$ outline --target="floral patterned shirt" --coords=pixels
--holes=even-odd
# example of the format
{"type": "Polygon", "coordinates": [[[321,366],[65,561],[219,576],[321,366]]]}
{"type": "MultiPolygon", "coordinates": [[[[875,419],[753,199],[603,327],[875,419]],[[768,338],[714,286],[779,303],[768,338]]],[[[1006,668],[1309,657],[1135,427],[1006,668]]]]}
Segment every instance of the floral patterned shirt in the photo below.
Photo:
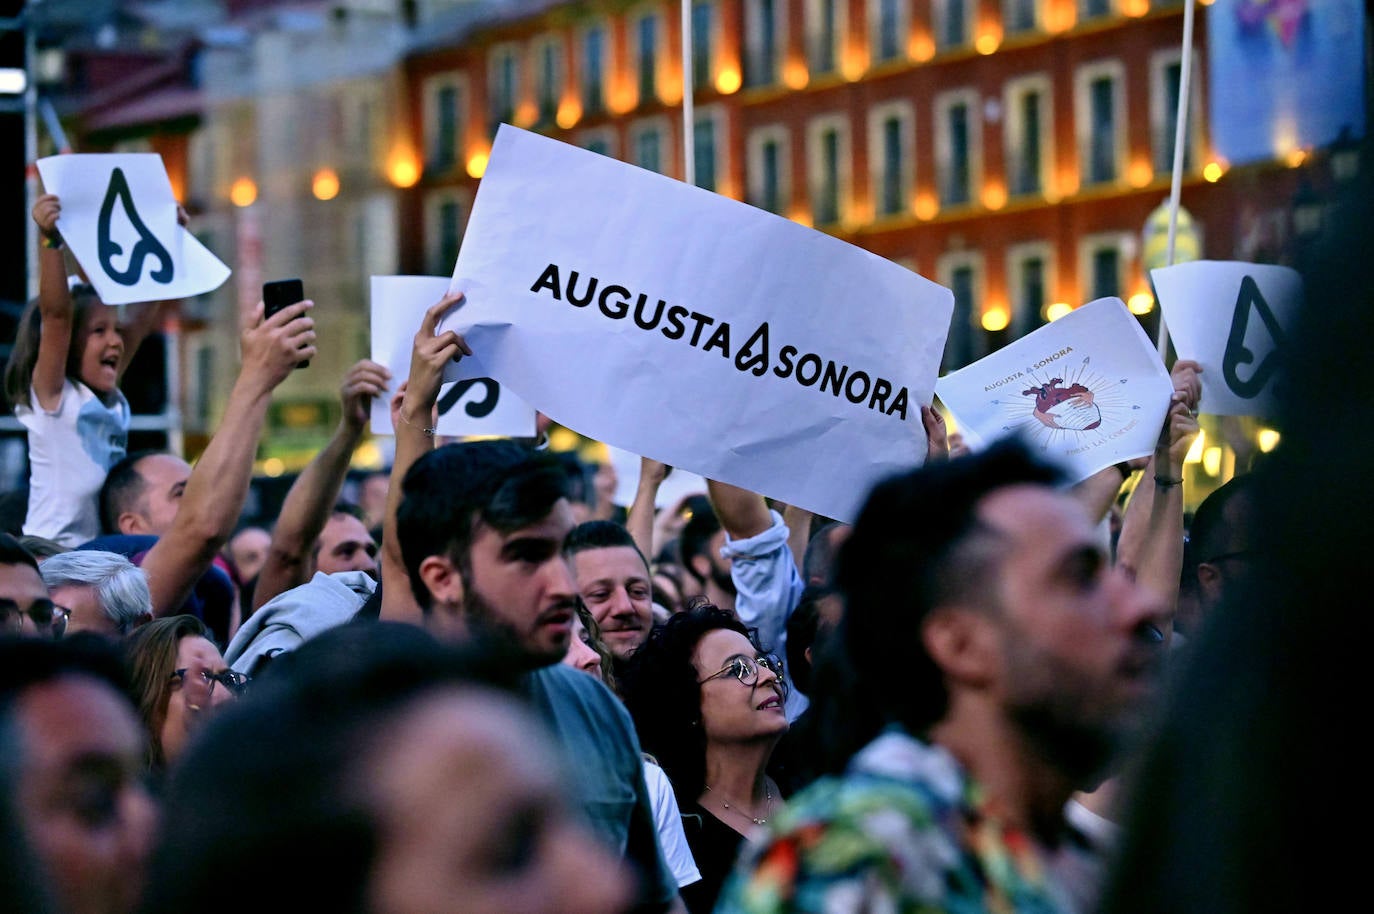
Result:
{"type": "Polygon", "coordinates": [[[749,842],[722,894],[715,914],[780,914],[784,912],[920,914],[1060,914],[1073,908],[1047,873],[1039,853],[1028,836],[1002,823],[948,752],[921,742],[900,731],[887,731],[855,756],[843,778],[824,778],[792,798],[757,842],[749,842]]]}

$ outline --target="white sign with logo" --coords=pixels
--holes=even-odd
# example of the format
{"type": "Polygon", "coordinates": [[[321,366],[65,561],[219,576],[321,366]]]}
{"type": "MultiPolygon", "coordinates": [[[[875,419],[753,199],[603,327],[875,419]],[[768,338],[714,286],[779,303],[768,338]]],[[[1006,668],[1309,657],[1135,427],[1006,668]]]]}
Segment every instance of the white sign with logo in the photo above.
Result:
{"type": "MultiPolygon", "coordinates": [[[[372,276],[371,281],[371,359],[387,367],[392,372],[392,386],[387,396],[372,399],[371,429],[374,434],[394,435],[390,412],[390,398],[409,374],[414,337],[427,309],[447,294],[449,279],[445,277],[413,276],[372,276]]],[[[447,383],[441,386],[439,398],[440,415],[436,428],[437,435],[458,437],[479,436],[534,437],[536,423],[534,409],[487,377],[447,383]]]]}
{"type": "Polygon", "coordinates": [[[455,267],[453,288],[465,291],[469,302],[449,318],[478,355],[471,369],[494,376],[559,423],[596,440],[838,519],[852,519],[868,489],[878,478],[920,462],[926,449],[919,406],[930,403],[952,311],[951,292],[883,258],[770,213],[582,149],[504,125],[497,134],[455,267]]]}
{"type": "Polygon", "coordinates": [[[1174,347],[1180,358],[1195,360],[1202,366],[1200,411],[1220,415],[1271,416],[1275,408],[1276,390],[1283,380],[1282,367],[1288,329],[1302,306],[1303,288],[1300,274],[1285,266],[1219,261],[1199,261],[1151,271],[1151,275],[1174,347]]]}
{"type": "Polygon", "coordinates": [[[1174,388],[1153,344],[1119,298],[1095,300],[964,368],[942,377],[936,386],[940,399],[956,418],[970,448],[976,450],[1000,438],[1017,435],[1047,459],[1064,467],[1074,481],[1085,479],[1107,466],[1153,453],[1174,388]]]}
{"type": "Polygon", "coordinates": [[[177,203],[161,156],[156,154],[72,154],[42,158],[36,163],[46,192],[58,195],[62,209],[56,227],[104,303],[112,305],[186,298],[214,290],[227,280],[231,270],[177,222],[177,203]]]}

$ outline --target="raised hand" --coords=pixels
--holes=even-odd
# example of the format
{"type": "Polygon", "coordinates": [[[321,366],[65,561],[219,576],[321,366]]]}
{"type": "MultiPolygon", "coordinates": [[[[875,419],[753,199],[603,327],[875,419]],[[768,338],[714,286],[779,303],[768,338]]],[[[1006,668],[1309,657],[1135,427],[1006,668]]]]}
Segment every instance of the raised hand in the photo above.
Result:
{"type": "Polygon", "coordinates": [[[53,194],[43,194],[38,198],[32,211],[32,216],[40,231],[44,236],[53,241],[60,240],[61,236],[56,226],[61,210],[59,198],[53,194]]]}
{"type": "Polygon", "coordinates": [[[948,459],[950,452],[947,428],[944,418],[933,406],[921,406],[921,413],[922,423],[927,436],[927,447],[926,462],[933,462],[948,459]]]}
{"type": "Polygon", "coordinates": [[[286,307],[269,318],[264,319],[264,304],[259,302],[249,317],[241,335],[242,368],[239,377],[257,382],[270,392],[288,377],[299,362],[311,359],[316,355],[314,321],[307,313],[313,308],[313,301],[305,300],[286,307]]]}
{"type": "Polygon", "coordinates": [[[436,334],[437,326],[444,315],[465,297],[459,292],[445,297],[428,309],[414,338],[409,376],[398,416],[403,424],[414,425],[421,421],[417,416],[426,417],[432,416],[442,381],[443,370],[448,363],[459,361],[463,355],[472,355],[472,350],[461,336],[451,330],[436,334]]]}
{"type": "Polygon", "coordinates": [[[367,423],[373,398],[385,394],[392,375],[384,366],[364,358],[351,366],[345,374],[340,393],[342,409],[341,420],[344,425],[351,429],[360,431],[367,423]]]}

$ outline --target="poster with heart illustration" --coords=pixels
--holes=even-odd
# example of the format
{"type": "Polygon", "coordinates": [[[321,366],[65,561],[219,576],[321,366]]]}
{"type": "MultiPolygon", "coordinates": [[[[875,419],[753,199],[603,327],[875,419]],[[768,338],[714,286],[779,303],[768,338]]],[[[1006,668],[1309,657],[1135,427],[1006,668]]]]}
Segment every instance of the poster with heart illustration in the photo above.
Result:
{"type": "Polygon", "coordinates": [[[1174,388],[1153,344],[1119,298],[1104,298],[1088,303],[974,363],[939,379],[935,392],[952,415],[970,448],[976,450],[1004,437],[1018,436],[1044,458],[1062,466],[1072,481],[1082,480],[1111,465],[1153,453],[1174,388]]]}
{"type": "Polygon", "coordinates": [[[186,298],[215,290],[230,276],[230,269],[177,222],[177,203],[161,156],[153,153],[132,154],[71,154],[38,159],[37,165],[45,192],[58,195],[62,209],[56,225],[69,249],[105,304],[113,305],[186,298]]]}

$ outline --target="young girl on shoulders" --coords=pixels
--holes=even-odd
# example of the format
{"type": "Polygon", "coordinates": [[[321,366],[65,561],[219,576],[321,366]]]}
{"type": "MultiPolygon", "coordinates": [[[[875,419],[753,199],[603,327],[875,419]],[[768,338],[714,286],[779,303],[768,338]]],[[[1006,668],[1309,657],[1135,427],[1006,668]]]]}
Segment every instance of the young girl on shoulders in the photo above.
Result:
{"type": "Polygon", "coordinates": [[[30,491],[24,534],[46,537],[71,548],[100,534],[97,496],[108,469],[125,455],[130,421],[130,408],[118,385],[139,344],[161,317],[161,304],[145,306],[134,323],[121,329],[116,309],[104,304],[89,284],[69,283],[61,236],[56,226],[61,204],[54,194],[40,196],[32,212],[41,234],[39,296],[24,309],[4,376],[4,392],[18,420],[27,428],[30,469],[30,491]]]}

